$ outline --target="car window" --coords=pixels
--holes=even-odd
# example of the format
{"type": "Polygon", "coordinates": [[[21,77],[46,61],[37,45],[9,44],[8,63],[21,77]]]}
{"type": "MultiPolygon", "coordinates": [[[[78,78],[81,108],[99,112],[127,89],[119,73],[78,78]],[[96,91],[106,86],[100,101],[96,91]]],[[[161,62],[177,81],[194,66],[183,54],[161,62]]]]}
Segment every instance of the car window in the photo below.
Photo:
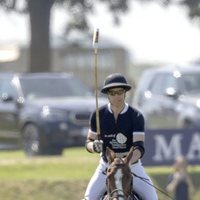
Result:
{"type": "Polygon", "coordinates": [[[152,94],[161,95],[167,94],[166,93],[168,89],[178,90],[178,87],[177,78],[176,78],[171,74],[158,74],[154,80],[153,81],[151,86],[151,90],[152,94]]]}
{"type": "Polygon", "coordinates": [[[177,82],[177,78],[176,78],[172,75],[168,74],[170,75],[166,75],[165,80],[165,89],[170,88],[168,87],[172,88],[177,89],[178,85],[177,82]]]}
{"type": "Polygon", "coordinates": [[[159,95],[163,95],[164,93],[165,83],[164,85],[166,77],[162,74],[157,74],[153,81],[152,82],[150,88],[151,93],[154,94],[159,95]]]}
{"type": "Polygon", "coordinates": [[[144,92],[146,90],[148,90],[149,85],[153,78],[154,78],[155,74],[150,72],[146,72],[144,73],[143,73],[139,82],[137,86],[137,90],[144,92]]]}
{"type": "Polygon", "coordinates": [[[198,73],[189,73],[187,74],[183,74],[182,78],[181,81],[182,79],[184,93],[193,93],[198,92],[199,94],[200,90],[200,74],[198,73]]]}
{"type": "Polygon", "coordinates": [[[134,94],[133,100],[133,104],[136,106],[141,105],[143,101],[144,97],[144,93],[149,89],[149,85],[152,80],[154,76],[154,73],[150,72],[144,72],[141,77],[140,80],[137,85],[136,90],[134,94]]]}
{"type": "Polygon", "coordinates": [[[17,94],[16,90],[12,84],[12,83],[11,79],[4,79],[0,81],[0,96],[2,97],[6,95],[7,95],[11,96],[15,98],[17,95],[17,94]]]}
{"type": "Polygon", "coordinates": [[[42,78],[21,78],[20,80],[23,93],[26,98],[35,98],[56,97],[61,97],[80,96],[91,96],[92,94],[90,89],[80,81],[78,79],[71,77],[66,78],[58,77],[44,77],[42,78]]]}

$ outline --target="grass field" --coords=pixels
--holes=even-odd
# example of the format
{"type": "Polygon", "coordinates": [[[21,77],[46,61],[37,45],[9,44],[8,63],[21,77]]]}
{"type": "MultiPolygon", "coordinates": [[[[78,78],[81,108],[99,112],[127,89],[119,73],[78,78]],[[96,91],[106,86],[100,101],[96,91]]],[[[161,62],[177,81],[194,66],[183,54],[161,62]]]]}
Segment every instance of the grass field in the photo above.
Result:
{"type": "MultiPolygon", "coordinates": [[[[24,156],[23,152],[20,151],[8,152],[0,151],[0,199],[5,200],[80,200],[83,196],[87,184],[97,165],[99,157],[97,154],[90,154],[83,148],[70,148],[65,150],[64,155],[56,157],[40,157],[28,158],[24,156]]],[[[145,168],[153,180],[155,185],[164,190],[167,177],[171,171],[171,168],[167,167],[158,168],[159,167],[145,168]]],[[[196,188],[196,190],[193,196],[192,200],[200,200],[200,166],[196,166],[189,169],[193,178],[196,188]]],[[[158,192],[160,200],[166,200],[169,199],[158,192]]]]}

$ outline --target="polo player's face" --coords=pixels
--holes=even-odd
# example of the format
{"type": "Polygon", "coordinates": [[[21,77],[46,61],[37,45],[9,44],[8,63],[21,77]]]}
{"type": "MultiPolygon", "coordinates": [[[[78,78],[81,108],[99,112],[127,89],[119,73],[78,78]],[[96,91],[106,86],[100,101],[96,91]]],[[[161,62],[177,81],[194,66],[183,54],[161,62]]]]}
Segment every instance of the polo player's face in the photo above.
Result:
{"type": "Polygon", "coordinates": [[[110,101],[111,105],[115,106],[116,107],[120,107],[124,105],[125,97],[125,95],[126,91],[122,88],[118,87],[120,88],[115,88],[111,89],[107,92],[109,101],[110,101]]]}

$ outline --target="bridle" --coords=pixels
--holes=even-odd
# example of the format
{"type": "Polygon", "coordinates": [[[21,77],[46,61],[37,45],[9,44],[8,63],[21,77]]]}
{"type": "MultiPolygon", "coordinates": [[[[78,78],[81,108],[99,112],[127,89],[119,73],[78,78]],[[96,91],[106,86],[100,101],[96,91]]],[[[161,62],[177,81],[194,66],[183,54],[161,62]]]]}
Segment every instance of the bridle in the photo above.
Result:
{"type": "MultiPolygon", "coordinates": [[[[109,180],[109,176],[107,176],[107,181],[108,195],[107,200],[118,200],[120,198],[124,200],[129,199],[129,196],[125,195],[124,190],[120,188],[116,188],[111,191],[109,191],[109,184],[108,186],[109,180]]],[[[121,171],[123,167],[126,167],[126,163],[121,159],[120,158],[118,163],[113,162],[109,167],[107,170],[107,174],[109,174],[109,171],[111,171],[112,177],[114,173],[115,174],[116,171],[113,170],[114,171],[113,174],[112,173],[112,169],[114,168],[117,169],[121,169],[121,171]]],[[[130,177],[132,181],[132,175],[129,171],[128,173],[130,173],[130,177]]],[[[131,184],[130,187],[131,189],[131,184]]]]}
{"type": "Polygon", "coordinates": [[[130,195],[131,195],[132,183],[132,176],[131,171],[129,165],[132,155],[134,148],[134,147],[131,148],[126,157],[122,158],[117,158],[115,152],[108,147],[106,149],[106,157],[108,161],[109,166],[106,171],[107,179],[107,191],[108,195],[106,199],[109,200],[120,200],[118,199],[128,200],[130,195]],[[123,185],[125,184],[129,185],[126,187],[123,185]]]}
{"type": "Polygon", "coordinates": [[[120,198],[120,197],[124,199],[126,198],[122,189],[114,189],[114,190],[110,192],[108,197],[109,199],[107,200],[111,200],[120,198]],[[123,193],[124,194],[119,194],[119,192],[123,193]],[[115,194],[116,192],[116,196],[115,194]]]}

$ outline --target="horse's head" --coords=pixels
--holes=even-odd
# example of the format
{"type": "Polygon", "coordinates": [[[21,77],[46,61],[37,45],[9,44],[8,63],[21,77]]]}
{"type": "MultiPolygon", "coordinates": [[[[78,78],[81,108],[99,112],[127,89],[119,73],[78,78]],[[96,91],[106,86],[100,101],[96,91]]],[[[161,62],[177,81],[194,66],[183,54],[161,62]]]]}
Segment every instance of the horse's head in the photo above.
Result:
{"type": "Polygon", "coordinates": [[[106,150],[106,154],[109,164],[109,166],[107,170],[107,186],[109,198],[115,200],[126,200],[130,196],[132,188],[131,186],[132,180],[132,176],[131,171],[129,166],[129,162],[132,156],[133,150],[133,148],[132,147],[128,154],[125,158],[116,158],[115,154],[111,149],[107,148],[106,150]]]}

